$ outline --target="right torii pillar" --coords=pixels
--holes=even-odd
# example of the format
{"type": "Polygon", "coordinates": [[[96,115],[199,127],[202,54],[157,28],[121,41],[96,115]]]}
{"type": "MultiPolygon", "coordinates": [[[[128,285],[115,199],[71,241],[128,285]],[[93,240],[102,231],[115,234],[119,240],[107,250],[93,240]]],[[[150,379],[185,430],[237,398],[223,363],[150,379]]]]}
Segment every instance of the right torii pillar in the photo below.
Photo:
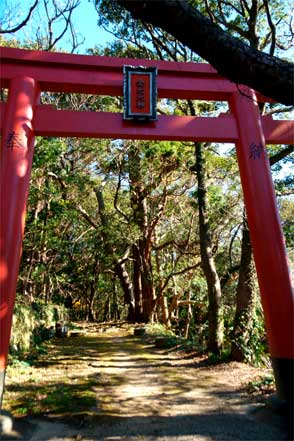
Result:
{"type": "Polygon", "coordinates": [[[272,363],[279,397],[290,405],[290,410],[293,409],[293,390],[294,344],[293,340],[294,310],[294,295],[287,258],[284,239],[281,227],[272,178],[262,128],[258,105],[255,94],[251,89],[241,85],[238,92],[234,93],[230,103],[237,122],[239,140],[236,145],[241,179],[255,262],[264,313],[272,363]]]}

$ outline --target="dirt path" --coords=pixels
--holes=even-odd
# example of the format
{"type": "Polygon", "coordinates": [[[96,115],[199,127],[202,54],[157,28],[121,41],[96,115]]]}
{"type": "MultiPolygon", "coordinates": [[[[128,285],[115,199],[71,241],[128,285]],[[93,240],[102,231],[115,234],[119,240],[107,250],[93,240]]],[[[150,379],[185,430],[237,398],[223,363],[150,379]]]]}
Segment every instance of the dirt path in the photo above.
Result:
{"type": "Polygon", "coordinates": [[[250,367],[234,363],[209,367],[202,365],[201,359],[192,359],[186,354],[179,355],[167,350],[160,350],[136,337],[128,331],[114,329],[98,334],[94,332],[84,337],[63,339],[52,343],[48,354],[44,356],[34,372],[22,373],[22,384],[18,384],[21,379],[8,377],[7,405],[15,414],[21,403],[18,394],[22,391],[23,402],[30,402],[29,416],[17,420],[15,433],[5,439],[21,439],[29,441],[82,441],[98,440],[105,441],[194,441],[278,440],[285,439],[282,423],[277,417],[271,416],[257,403],[253,403],[245,392],[240,392],[240,386],[253,375],[250,367]]]}

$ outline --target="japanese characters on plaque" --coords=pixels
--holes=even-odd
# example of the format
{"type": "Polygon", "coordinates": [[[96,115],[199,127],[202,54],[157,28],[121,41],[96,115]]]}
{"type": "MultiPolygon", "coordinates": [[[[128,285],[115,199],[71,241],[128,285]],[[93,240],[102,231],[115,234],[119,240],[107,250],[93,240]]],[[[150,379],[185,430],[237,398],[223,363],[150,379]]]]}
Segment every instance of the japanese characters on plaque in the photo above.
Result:
{"type": "Polygon", "coordinates": [[[142,67],[124,66],[123,72],[124,72],[124,120],[153,121],[157,119],[156,112],[157,89],[156,86],[157,67],[142,67]]]}

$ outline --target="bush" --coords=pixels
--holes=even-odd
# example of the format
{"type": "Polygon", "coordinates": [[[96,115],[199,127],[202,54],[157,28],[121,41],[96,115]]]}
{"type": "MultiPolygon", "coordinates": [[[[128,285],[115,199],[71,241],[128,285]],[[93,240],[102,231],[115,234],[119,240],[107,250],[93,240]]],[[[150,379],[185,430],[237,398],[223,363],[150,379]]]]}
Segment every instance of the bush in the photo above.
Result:
{"type": "Polygon", "coordinates": [[[31,306],[20,304],[15,305],[13,318],[12,331],[10,342],[10,352],[13,354],[18,354],[29,350],[50,337],[50,332],[49,330],[50,326],[54,326],[56,321],[63,321],[67,320],[67,312],[65,307],[63,306],[51,304],[46,304],[43,302],[34,302],[31,306]]]}
{"type": "Polygon", "coordinates": [[[172,331],[162,324],[158,323],[152,324],[147,324],[145,328],[148,335],[154,339],[154,343],[156,347],[164,349],[168,349],[173,348],[179,345],[186,343],[186,340],[179,336],[178,336],[172,331]]]}
{"type": "Polygon", "coordinates": [[[175,336],[175,333],[169,329],[164,325],[160,323],[155,323],[151,324],[147,324],[145,327],[147,333],[152,336],[157,337],[167,337],[175,336]]]}

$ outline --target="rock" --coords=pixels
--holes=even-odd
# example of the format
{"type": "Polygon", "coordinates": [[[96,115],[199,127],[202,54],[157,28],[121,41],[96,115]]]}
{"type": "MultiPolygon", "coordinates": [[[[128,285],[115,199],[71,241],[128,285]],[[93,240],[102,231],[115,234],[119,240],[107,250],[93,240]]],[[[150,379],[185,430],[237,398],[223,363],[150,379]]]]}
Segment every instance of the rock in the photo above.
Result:
{"type": "Polygon", "coordinates": [[[70,330],[69,336],[72,337],[77,337],[83,335],[84,335],[84,331],[80,330],[72,330],[71,332],[70,330]]]}
{"type": "Polygon", "coordinates": [[[0,435],[8,435],[12,432],[13,426],[13,419],[11,414],[10,413],[3,410],[2,410],[0,414],[0,435]]]}
{"type": "Polygon", "coordinates": [[[138,327],[140,328],[135,328],[134,331],[134,335],[137,336],[142,336],[146,334],[146,328],[142,327],[138,327]]]}

